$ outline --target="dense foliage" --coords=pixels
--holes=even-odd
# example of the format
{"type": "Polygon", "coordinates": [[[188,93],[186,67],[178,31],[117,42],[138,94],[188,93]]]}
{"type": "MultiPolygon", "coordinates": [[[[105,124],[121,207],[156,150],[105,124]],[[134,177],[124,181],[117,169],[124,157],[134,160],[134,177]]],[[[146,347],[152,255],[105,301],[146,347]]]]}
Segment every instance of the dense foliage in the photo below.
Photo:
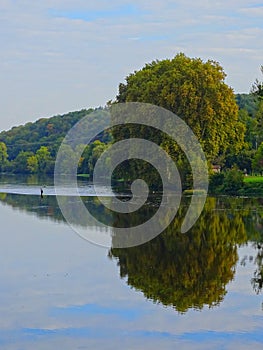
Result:
{"type": "Polygon", "coordinates": [[[237,153],[233,150],[231,148],[224,158],[218,159],[218,160],[223,168],[228,169],[236,165],[245,175],[250,174],[262,175],[262,170],[261,163],[263,160],[262,148],[263,136],[263,110],[262,87],[262,83],[258,80],[252,85],[251,93],[246,95],[244,94],[239,94],[235,97],[239,106],[239,119],[245,126],[245,143],[240,152],[237,153]]]}
{"type": "MultiPolygon", "coordinates": [[[[185,234],[180,233],[181,221],[184,216],[184,207],[180,207],[179,214],[172,223],[163,233],[144,245],[125,249],[111,249],[109,256],[117,259],[120,270],[120,276],[126,280],[131,287],[142,292],[148,298],[155,302],[174,307],[179,312],[185,312],[190,308],[201,309],[206,305],[210,307],[218,305],[225,297],[227,284],[234,278],[236,265],[238,260],[237,247],[246,243],[248,239],[257,241],[258,254],[255,258],[256,270],[251,284],[257,293],[262,289],[262,249],[261,245],[262,237],[262,227],[255,223],[262,223],[262,212],[252,212],[251,208],[260,204],[255,200],[247,201],[242,203],[241,210],[236,210],[240,205],[240,198],[238,203],[235,198],[208,198],[204,210],[197,222],[191,230],[185,234]]],[[[126,218],[118,214],[116,218],[116,224],[120,225],[126,218]]],[[[182,204],[186,205],[187,197],[182,204]]]]}
{"type": "Polygon", "coordinates": [[[180,117],[187,123],[198,138],[203,147],[208,159],[212,160],[217,156],[224,153],[231,148],[237,152],[242,148],[243,142],[244,126],[238,119],[238,109],[232,89],[224,83],[225,75],[222,67],[216,61],[210,61],[204,62],[200,59],[196,58],[192,59],[187,57],[183,54],[179,54],[170,60],[154,61],[150,64],[146,64],[141,70],[133,73],[126,77],[126,83],[119,86],[119,94],[117,97],[117,102],[144,102],[163,107],[171,111],[180,117]]]}
{"type": "MultiPolygon", "coordinates": [[[[216,62],[211,60],[204,62],[200,59],[187,57],[182,53],[177,55],[172,59],[157,61],[145,65],[142,69],[131,74],[126,77],[126,82],[119,85],[119,93],[117,97],[117,102],[143,102],[161,106],[179,116],[189,125],[201,144],[206,155],[209,165],[218,164],[223,168],[230,157],[234,158],[229,167],[236,163],[236,155],[243,155],[244,151],[248,152],[248,147],[245,141],[246,131],[246,123],[239,115],[238,101],[243,105],[253,104],[250,97],[246,100],[243,95],[235,97],[233,91],[224,81],[226,76],[221,66],[216,62]]],[[[176,142],[165,135],[161,135],[156,130],[152,131],[147,127],[138,127],[133,125],[129,125],[121,130],[116,129],[113,133],[115,140],[120,140],[127,135],[134,137],[139,136],[155,142],[167,151],[177,164],[181,177],[184,190],[192,187],[192,174],[188,161],[176,142]]],[[[143,163],[136,161],[124,164],[119,170],[119,176],[130,181],[138,175],[141,179],[147,177],[150,172],[152,176],[152,171],[143,163]]],[[[160,187],[156,176],[151,178],[150,186],[160,187]]],[[[245,163],[246,169],[251,168],[251,159],[245,163]]]]}
{"type": "MultiPolygon", "coordinates": [[[[15,127],[8,131],[4,131],[0,133],[0,171],[17,173],[44,174],[53,174],[55,161],[58,149],[67,132],[80,120],[84,117],[92,116],[89,121],[92,128],[97,126],[99,121],[92,119],[93,109],[71,112],[64,115],[59,115],[48,118],[42,118],[34,122],[27,123],[27,124],[15,127]]],[[[80,160],[80,171],[90,174],[93,170],[93,166],[97,156],[99,156],[98,149],[99,145],[110,140],[110,135],[106,132],[99,135],[95,143],[88,146],[83,157],[80,160]],[[88,157],[88,159],[85,158],[85,153],[88,157]],[[92,162],[89,158],[89,155],[92,159],[92,162]]],[[[68,147],[67,152],[74,153],[74,149],[68,147]]],[[[98,114],[103,118],[103,113],[98,114]]]]}

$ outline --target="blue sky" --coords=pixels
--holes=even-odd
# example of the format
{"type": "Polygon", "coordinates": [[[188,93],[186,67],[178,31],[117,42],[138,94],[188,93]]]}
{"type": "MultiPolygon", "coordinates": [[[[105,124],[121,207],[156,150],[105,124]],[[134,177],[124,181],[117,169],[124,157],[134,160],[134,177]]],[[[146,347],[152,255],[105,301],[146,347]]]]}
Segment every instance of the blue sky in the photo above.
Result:
{"type": "Polygon", "coordinates": [[[260,67],[263,63],[263,47],[262,43],[263,31],[263,3],[248,0],[188,1],[169,1],[143,0],[137,1],[115,0],[111,1],[57,0],[36,1],[28,0],[1,0],[0,5],[1,54],[0,71],[0,91],[1,95],[0,118],[0,130],[40,118],[83,108],[102,106],[116,96],[119,82],[123,82],[128,74],[143,67],[145,63],[158,59],[171,58],[180,51],[191,57],[200,57],[204,60],[211,59],[218,61],[227,73],[227,83],[237,92],[248,92],[255,78],[261,78],[260,67]]]}

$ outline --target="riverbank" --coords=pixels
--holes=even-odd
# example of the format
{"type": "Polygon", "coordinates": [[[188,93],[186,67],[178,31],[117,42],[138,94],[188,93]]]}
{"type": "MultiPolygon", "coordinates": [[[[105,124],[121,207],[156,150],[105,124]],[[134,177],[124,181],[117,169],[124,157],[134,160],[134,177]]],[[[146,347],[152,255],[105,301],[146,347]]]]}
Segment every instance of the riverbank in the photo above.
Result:
{"type": "Polygon", "coordinates": [[[216,195],[246,196],[263,196],[263,176],[248,176],[250,175],[245,176],[242,172],[236,169],[232,169],[226,172],[214,174],[210,176],[209,187],[209,194],[216,195]]]}

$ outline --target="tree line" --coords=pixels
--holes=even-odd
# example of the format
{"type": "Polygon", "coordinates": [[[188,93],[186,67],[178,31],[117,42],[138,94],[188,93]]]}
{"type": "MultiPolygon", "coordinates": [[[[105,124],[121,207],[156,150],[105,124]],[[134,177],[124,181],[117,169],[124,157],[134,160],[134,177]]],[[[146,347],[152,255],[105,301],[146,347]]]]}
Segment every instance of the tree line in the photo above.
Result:
{"type": "MultiPolygon", "coordinates": [[[[98,121],[88,117],[95,111],[93,109],[84,110],[72,112],[62,115],[57,115],[50,118],[41,118],[35,122],[15,127],[10,130],[1,132],[0,135],[0,172],[23,174],[53,174],[57,152],[60,146],[62,141],[69,130],[79,121],[84,117],[89,118],[89,122],[92,128],[97,126],[98,121]]],[[[79,173],[92,174],[95,163],[102,152],[106,144],[108,144],[111,138],[110,134],[105,131],[99,135],[91,144],[86,147],[82,157],[79,161],[79,173]]],[[[74,155],[75,150],[68,146],[67,153],[74,155]]]]}
{"type": "MultiPolygon", "coordinates": [[[[215,186],[221,186],[227,179],[230,187],[246,174],[263,174],[263,95],[262,83],[258,80],[252,85],[250,94],[234,94],[233,90],[225,82],[226,75],[219,63],[211,60],[205,62],[199,58],[190,58],[179,52],[174,58],[148,63],[141,70],[133,72],[126,77],[125,82],[119,85],[118,94],[115,100],[108,103],[107,107],[100,108],[101,112],[116,103],[127,102],[144,102],[163,107],[181,117],[191,128],[197,137],[203,148],[210,168],[211,176],[216,175],[211,182],[215,186]],[[213,165],[221,166],[221,175],[213,174],[212,169],[213,165]]],[[[99,122],[98,118],[92,119],[93,109],[83,110],[55,116],[50,118],[42,118],[33,123],[28,123],[0,133],[0,171],[18,173],[41,173],[53,174],[57,150],[69,129],[85,116],[91,115],[91,127],[99,122]]],[[[97,159],[110,143],[119,141],[127,137],[136,137],[140,135],[158,144],[167,151],[177,164],[186,189],[191,187],[191,171],[187,159],[176,142],[165,135],[145,127],[132,125],[113,128],[111,132],[102,133],[86,147],[79,162],[78,172],[87,175],[92,179],[93,170],[97,159]]],[[[120,165],[115,173],[116,177],[129,181],[139,176],[143,178],[150,178],[152,184],[159,184],[159,178],[146,163],[132,160],[120,165]]],[[[74,157],[75,149],[68,147],[67,151],[74,157]]]]}

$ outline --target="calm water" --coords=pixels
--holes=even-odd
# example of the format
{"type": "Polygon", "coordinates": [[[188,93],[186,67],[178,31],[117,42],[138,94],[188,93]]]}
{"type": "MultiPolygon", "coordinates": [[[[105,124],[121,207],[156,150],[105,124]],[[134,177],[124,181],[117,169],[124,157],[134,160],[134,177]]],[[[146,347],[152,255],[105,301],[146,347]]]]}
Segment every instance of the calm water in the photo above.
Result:
{"type": "MultiPolygon", "coordinates": [[[[93,245],[79,237],[63,220],[53,192],[52,183],[45,180],[45,197],[41,200],[38,186],[43,183],[34,178],[22,179],[2,178],[0,185],[0,214],[1,224],[0,247],[0,349],[71,349],[143,349],[262,349],[263,339],[262,279],[263,275],[263,200],[255,198],[208,198],[203,214],[189,233],[183,235],[179,233],[179,228],[190,198],[184,199],[178,215],[175,220],[164,233],[148,243],[138,247],[123,249],[107,249],[93,245]]],[[[117,215],[106,210],[92,194],[91,189],[83,181],[82,186],[84,204],[104,222],[122,227],[128,222],[137,223],[154,211],[158,197],[152,197],[143,210],[131,217],[117,215]]],[[[101,234],[100,229],[93,225],[87,228],[95,234],[101,234]]],[[[102,195],[111,194],[102,187],[102,195]]]]}

